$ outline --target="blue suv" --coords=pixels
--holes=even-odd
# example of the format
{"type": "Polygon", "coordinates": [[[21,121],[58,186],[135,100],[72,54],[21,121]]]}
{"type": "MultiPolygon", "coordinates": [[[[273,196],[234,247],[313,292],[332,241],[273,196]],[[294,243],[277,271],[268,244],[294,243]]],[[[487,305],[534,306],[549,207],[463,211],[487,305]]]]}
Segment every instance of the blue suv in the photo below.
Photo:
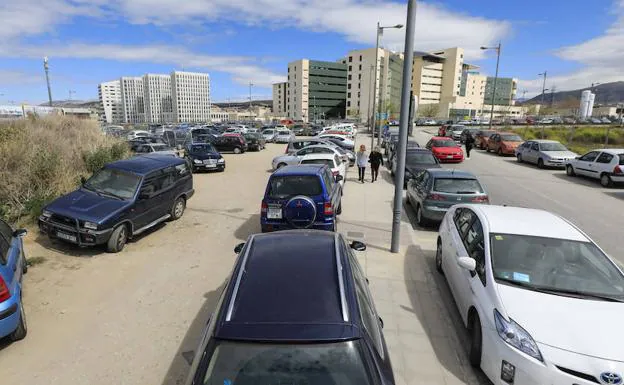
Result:
{"type": "Polygon", "coordinates": [[[136,236],[166,220],[176,220],[182,217],[188,200],[194,194],[192,173],[189,164],[184,159],[154,154],[141,156],[109,163],[87,180],[83,180],[82,187],[55,200],[45,207],[39,219],[39,230],[50,237],[82,246],[106,245],[107,252],[120,252],[130,237],[136,236]]]}
{"type": "Polygon", "coordinates": [[[340,174],[334,177],[330,168],[326,165],[308,164],[310,165],[285,166],[274,172],[269,179],[261,206],[261,215],[260,219],[262,232],[267,232],[286,229],[292,229],[311,228],[323,230],[336,231],[336,215],[341,214],[341,206],[342,188],[339,182],[343,178],[340,174]]]}
{"type": "Polygon", "coordinates": [[[23,305],[22,304],[22,277],[27,271],[27,267],[22,238],[27,232],[23,229],[14,230],[5,222],[0,219],[0,338],[8,337],[10,340],[15,341],[25,338],[27,332],[27,328],[23,305]]]}

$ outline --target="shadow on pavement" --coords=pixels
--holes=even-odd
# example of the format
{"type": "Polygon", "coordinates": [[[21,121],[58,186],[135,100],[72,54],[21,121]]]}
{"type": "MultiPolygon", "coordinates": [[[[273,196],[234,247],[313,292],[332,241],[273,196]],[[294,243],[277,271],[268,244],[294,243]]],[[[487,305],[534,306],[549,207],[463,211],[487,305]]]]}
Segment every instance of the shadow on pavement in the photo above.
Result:
{"type": "Polygon", "coordinates": [[[247,218],[247,220],[243,223],[235,230],[234,235],[238,240],[246,241],[248,237],[252,234],[261,233],[260,218],[260,214],[253,214],[247,218]]]}
{"type": "Polygon", "coordinates": [[[582,176],[577,176],[571,177],[564,172],[562,173],[556,173],[552,175],[559,179],[564,180],[571,183],[577,183],[588,187],[595,188],[602,188],[598,179],[593,179],[588,177],[582,176]]]}
{"type": "Polygon", "coordinates": [[[404,310],[412,312],[417,316],[425,331],[440,364],[461,381],[467,384],[487,385],[491,384],[481,370],[476,370],[471,367],[468,360],[469,336],[444,277],[435,270],[435,252],[422,250],[419,246],[411,245],[407,250],[404,260],[404,273],[412,308],[401,306],[404,310]],[[424,269],[428,277],[424,282],[413,280],[410,271],[424,269]],[[457,351],[455,347],[461,347],[457,351]]]}
{"type": "Polygon", "coordinates": [[[208,322],[213,311],[214,311],[220,295],[225,285],[224,281],[219,287],[214,290],[204,294],[205,301],[195,317],[185,335],[163,380],[162,385],[177,385],[184,384],[190,368],[189,362],[192,362],[195,354],[194,349],[197,349],[199,343],[204,329],[208,322]]]}
{"type": "Polygon", "coordinates": [[[416,230],[428,232],[438,232],[439,227],[438,223],[429,224],[427,227],[423,227],[417,224],[416,215],[412,206],[407,199],[403,199],[403,209],[405,213],[408,218],[413,230],[416,230]]]}
{"type": "Polygon", "coordinates": [[[604,194],[619,199],[624,200],[624,191],[605,191],[604,194]]]}

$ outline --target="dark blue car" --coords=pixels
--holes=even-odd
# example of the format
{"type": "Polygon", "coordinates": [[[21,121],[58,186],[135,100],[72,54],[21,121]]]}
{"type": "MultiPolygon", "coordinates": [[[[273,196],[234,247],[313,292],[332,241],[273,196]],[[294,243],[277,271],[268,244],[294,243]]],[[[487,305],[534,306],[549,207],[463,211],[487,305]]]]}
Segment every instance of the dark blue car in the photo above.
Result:
{"type": "Polygon", "coordinates": [[[339,182],[343,179],[341,175],[333,176],[331,169],[326,165],[307,164],[307,165],[286,166],[279,169],[272,174],[268,181],[261,207],[261,224],[262,232],[266,232],[286,229],[311,228],[323,230],[336,231],[336,215],[341,214],[342,209],[341,204],[342,188],[339,182]]]}
{"type": "Polygon", "coordinates": [[[191,166],[193,171],[217,171],[221,172],[225,170],[226,165],[225,160],[212,144],[208,143],[194,143],[186,146],[185,157],[191,166]]]}
{"type": "Polygon", "coordinates": [[[24,310],[22,302],[22,277],[27,271],[27,267],[22,238],[27,232],[22,229],[14,230],[5,222],[0,219],[0,338],[8,337],[9,340],[15,341],[23,339],[27,333],[27,327],[24,310]]]}
{"type": "Polygon", "coordinates": [[[217,308],[206,325],[192,364],[187,385],[257,385],[280,384],[342,385],[369,385],[394,384],[392,366],[382,330],[383,322],[377,313],[368,286],[368,281],[353,251],[363,251],[367,247],[361,242],[347,243],[340,234],[314,230],[293,230],[276,233],[252,235],[245,244],[238,245],[235,250],[239,254],[233,272],[221,294],[217,308]]]}
{"type": "Polygon", "coordinates": [[[128,239],[145,231],[166,220],[177,220],[183,215],[187,201],[194,194],[192,172],[186,160],[176,157],[157,155],[144,155],[107,164],[90,178],[84,181],[80,188],[55,200],[45,207],[39,219],[39,227],[41,231],[51,237],[81,246],[106,245],[107,252],[118,252],[123,249],[128,239]]]}

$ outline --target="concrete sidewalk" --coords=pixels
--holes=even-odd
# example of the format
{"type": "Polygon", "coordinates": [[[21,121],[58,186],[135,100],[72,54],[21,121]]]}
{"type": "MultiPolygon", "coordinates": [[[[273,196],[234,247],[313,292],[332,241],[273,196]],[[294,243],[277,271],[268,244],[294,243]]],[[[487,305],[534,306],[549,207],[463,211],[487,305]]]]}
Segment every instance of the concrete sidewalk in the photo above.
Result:
{"type": "MultiPolygon", "coordinates": [[[[397,384],[489,384],[481,372],[475,373],[468,362],[467,351],[467,335],[445,281],[435,270],[434,259],[437,230],[415,228],[410,224],[411,209],[405,210],[401,223],[400,252],[396,254],[390,253],[390,246],[392,222],[392,203],[394,188],[389,172],[382,165],[378,181],[370,183],[370,169],[367,169],[366,184],[357,182],[357,169],[351,168],[344,191],[343,209],[338,228],[349,240],[361,240],[367,244],[367,251],[357,254],[367,274],[378,312],[384,321],[384,333],[391,356],[397,384]]],[[[363,136],[357,141],[370,146],[370,136],[363,136]]]]}

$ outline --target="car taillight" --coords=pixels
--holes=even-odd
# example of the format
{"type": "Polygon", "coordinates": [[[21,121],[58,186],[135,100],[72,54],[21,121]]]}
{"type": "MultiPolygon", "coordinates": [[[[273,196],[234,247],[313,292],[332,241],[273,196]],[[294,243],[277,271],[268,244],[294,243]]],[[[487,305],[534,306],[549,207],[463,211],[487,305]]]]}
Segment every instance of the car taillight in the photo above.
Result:
{"type": "Polygon", "coordinates": [[[622,174],[624,173],[619,165],[616,165],[613,170],[613,174],[622,174]]]}
{"type": "Polygon", "coordinates": [[[429,193],[426,199],[431,200],[438,201],[442,201],[447,200],[445,199],[447,198],[442,195],[434,193],[429,193]]]}
{"type": "Polygon", "coordinates": [[[288,150],[289,148],[288,147],[290,146],[287,145],[285,150],[285,154],[288,154],[288,150]]]}
{"type": "Polygon", "coordinates": [[[489,200],[488,196],[479,196],[472,199],[472,202],[477,203],[488,203],[489,201],[489,200]]]}
{"type": "Polygon", "coordinates": [[[261,213],[266,213],[268,208],[268,206],[266,202],[264,201],[262,201],[261,206],[261,213]]]}
{"type": "Polygon", "coordinates": [[[2,276],[0,276],[0,303],[5,301],[9,299],[11,296],[10,292],[2,276]]]}
{"type": "Polygon", "coordinates": [[[325,202],[324,205],[324,212],[323,210],[324,215],[333,215],[333,210],[331,202],[325,202]]]}

